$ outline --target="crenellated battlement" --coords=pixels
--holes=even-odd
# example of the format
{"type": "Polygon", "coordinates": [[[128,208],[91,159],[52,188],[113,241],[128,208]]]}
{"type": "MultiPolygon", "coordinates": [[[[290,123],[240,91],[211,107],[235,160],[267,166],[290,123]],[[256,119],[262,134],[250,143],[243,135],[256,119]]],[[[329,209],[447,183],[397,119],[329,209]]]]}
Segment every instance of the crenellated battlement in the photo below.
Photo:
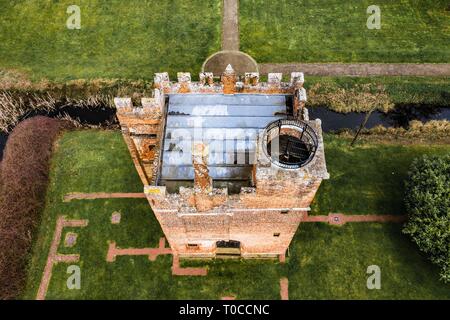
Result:
{"type": "Polygon", "coordinates": [[[132,115],[141,116],[145,115],[154,117],[161,114],[164,108],[166,95],[175,94],[237,94],[241,93],[262,94],[291,94],[295,96],[298,103],[303,104],[307,102],[307,96],[306,91],[303,86],[305,81],[303,72],[295,72],[291,73],[289,82],[283,82],[283,73],[269,73],[267,76],[267,82],[260,82],[260,73],[254,72],[245,73],[245,77],[238,77],[234,71],[230,64],[217,82],[212,73],[204,72],[199,73],[199,81],[192,81],[191,73],[187,72],[179,72],[177,75],[177,81],[171,81],[168,72],[156,73],[154,77],[154,96],[150,98],[146,97],[141,99],[141,106],[133,106],[131,98],[115,98],[114,101],[119,115],[132,115]]]}
{"type": "Polygon", "coordinates": [[[298,90],[300,101],[306,102],[307,98],[305,89],[303,88],[304,80],[304,74],[301,72],[295,72],[291,73],[289,82],[283,82],[283,73],[269,73],[267,76],[267,82],[260,82],[261,75],[256,72],[248,72],[242,77],[237,76],[230,64],[221,76],[220,81],[216,81],[212,73],[205,72],[199,73],[199,81],[192,81],[191,73],[185,72],[179,72],[177,75],[177,81],[171,81],[168,72],[156,73],[154,79],[154,87],[160,90],[166,94],[185,94],[189,93],[198,94],[235,94],[242,93],[265,94],[294,94],[298,90]]]}
{"type": "Polygon", "coordinates": [[[133,116],[131,115],[140,116],[150,116],[153,118],[161,115],[164,109],[165,101],[165,95],[160,89],[154,89],[154,97],[142,97],[140,106],[134,106],[131,98],[127,97],[123,98],[118,97],[114,98],[114,103],[116,107],[118,116],[124,115],[133,116]]]}

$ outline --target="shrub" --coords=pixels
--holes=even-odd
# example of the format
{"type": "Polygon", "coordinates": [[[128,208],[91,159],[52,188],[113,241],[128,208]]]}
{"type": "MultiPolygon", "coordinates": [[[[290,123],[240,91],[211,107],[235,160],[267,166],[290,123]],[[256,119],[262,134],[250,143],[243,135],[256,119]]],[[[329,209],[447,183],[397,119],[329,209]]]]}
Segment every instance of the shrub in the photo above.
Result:
{"type": "Polygon", "coordinates": [[[433,263],[439,266],[441,279],[445,282],[450,282],[450,154],[442,157],[431,157],[425,156],[414,161],[411,168],[408,180],[406,184],[406,205],[409,215],[409,220],[404,229],[404,233],[408,234],[418,246],[420,250],[428,255],[433,263]]]}
{"type": "Polygon", "coordinates": [[[0,179],[0,299],[13,299],[19,296],[24,286],[26,279],[26,266],[32,243],[33,234],[40,221],[40,215],[44,205],[48,180],[49,162],[52,152],[52,147],[54,142],[61,130],[67,127],[67,123],[59,120],[38,116],[24,121],[15,128],[8,139],[0,167],[1,174],[0,179]]]}

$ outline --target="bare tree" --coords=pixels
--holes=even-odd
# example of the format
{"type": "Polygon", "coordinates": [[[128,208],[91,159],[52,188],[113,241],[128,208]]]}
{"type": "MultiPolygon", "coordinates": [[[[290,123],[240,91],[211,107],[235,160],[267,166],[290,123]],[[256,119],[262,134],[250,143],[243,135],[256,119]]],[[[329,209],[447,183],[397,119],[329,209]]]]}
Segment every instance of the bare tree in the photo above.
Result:
{"type": "Polygon", "coordinates": [[[360,134],[367,124],[373,112],[377,110],[384,112],[388,112],[394,108],[394,105],[385,90],[384,86],[375,84],[358,84],[350,88],[343,88],[324,83],[326,84],[317,84],[312,87],[309,92],[309,102],[315,105],[326,105],[331,109],[337,112],[345,113],[352,112],[362,112],[366,113],[364,118],[359,127],[351,143],[352,147],[355,144],[360,134]]]}
{"type": "MultiPolygon", "coordinates": [[[[365,110],[365,116],[358,129],[351,143],[351,146],[354,146],[359,136],[362,131],[366,126],[373,112],[377,110],[387,112],[393,108],[394,104],[390,100],[383,86],[378,86],[374,88],[369,85],[363,85],[358,96],[356,100],[359,106],[363,106],[362,110],[365,110]]],[[[361,110],[361,107],[357,109],[361,110]]]]}

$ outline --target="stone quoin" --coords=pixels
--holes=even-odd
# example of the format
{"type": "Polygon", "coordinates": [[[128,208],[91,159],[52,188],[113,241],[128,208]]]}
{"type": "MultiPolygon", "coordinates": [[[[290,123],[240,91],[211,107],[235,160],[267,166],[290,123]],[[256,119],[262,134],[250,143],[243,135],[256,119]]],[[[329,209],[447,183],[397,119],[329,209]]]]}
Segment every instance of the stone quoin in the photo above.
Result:
{"type": "Polygon", "coordinates": [[[268,74],[268,83],[260,82],[260,74],[251,71],[240,78],[229,64],[219,82],[215,82],[211,73],[200,73],[199,82],[191,81],[190,73],[179,73],[177,82],[171,82],[167,73],[155,74],[153,98],[142,98],[142,106],[134,107],[130,98],[116,98],[115,103],[124,139],[128,147],[136,169],[143,183],[146,197],[163,230],[173,252],[181,258],[207,258],[233,256],[247,258],[275,258],[285,253],[300,224],[308,215],[309,207],[323,179],[328,179],[320,119],[310,120],[305,106],[307,95],[303,85],[305,76],[300,72],[292,73],[289,81],[283,83],[283,75],[279,73],[268,74]]]}

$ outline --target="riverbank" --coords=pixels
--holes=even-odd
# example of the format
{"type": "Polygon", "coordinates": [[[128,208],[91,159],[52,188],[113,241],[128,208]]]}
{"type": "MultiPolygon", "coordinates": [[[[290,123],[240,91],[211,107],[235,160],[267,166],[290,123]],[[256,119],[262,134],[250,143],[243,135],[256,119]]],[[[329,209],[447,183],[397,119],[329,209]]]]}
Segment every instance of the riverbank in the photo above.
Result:
{"type": "MultiPolygon", "coordinates": [[[[320,111],[322,107],[340,113],[367,111],[362,95],[381,92],[387,104],[396,105],[394,121],[405,127],[410,120],[446,119],[448,115],[444,109],[450,108],[450,78],[438,77],[308,77],[305,86],[308,93],[308,102],[307,107],[314,111],[317,107],[318,117],[327,115],[320,111]]],[[[139,105],[141,96],[153,96],[153,84],[151,80],[103,79],[86,80],[82,79],[65,82],[53,82],[46,80],[31,82],[23,74],[11,72],[5,73],[0,73],[0,131],[7,131],[21,120],[21,116],[37,112],[54,112],[64,108],[94,109],[99,108],[114,108],[113,99],[117,96],[129,96],[139,105]]]]}
{"type": "MultiPolygon", "coordinates": [[[[371,116],[366,127],[370,129],[379,126],[408,128],[410,121],[450,120],[450,79],[437,77],[308,77],[305,84],[309,99],[307,106],[310,111],[311,118],[321,118],[325,132],[332,132],[346,129],[355,130],[361,123],[366,114],[360,112],[365,107],[352,104],[351,110],[340,99],[350,102],[358,97],[368,85],[372,88],[382,87],[386,100],[396,106],[388,114],[376,110],[371,116]]],[[[82,79],[64,82],[44,80],[33,82],[25,74],[12,70],[0,72],[0,154],[0,159],[8,131],[12,130],[20,121],[35,115],[41,115],[75,120],[75,124],[88,127],[118,127],[113,100],[115,96],[130,96],[138,106],[141,97],[153,95],[153,84],[151,80],[99,79],[88,80],[82,79]]],[[[193,80],[197,75],[193,74],[193,80]]]]}

